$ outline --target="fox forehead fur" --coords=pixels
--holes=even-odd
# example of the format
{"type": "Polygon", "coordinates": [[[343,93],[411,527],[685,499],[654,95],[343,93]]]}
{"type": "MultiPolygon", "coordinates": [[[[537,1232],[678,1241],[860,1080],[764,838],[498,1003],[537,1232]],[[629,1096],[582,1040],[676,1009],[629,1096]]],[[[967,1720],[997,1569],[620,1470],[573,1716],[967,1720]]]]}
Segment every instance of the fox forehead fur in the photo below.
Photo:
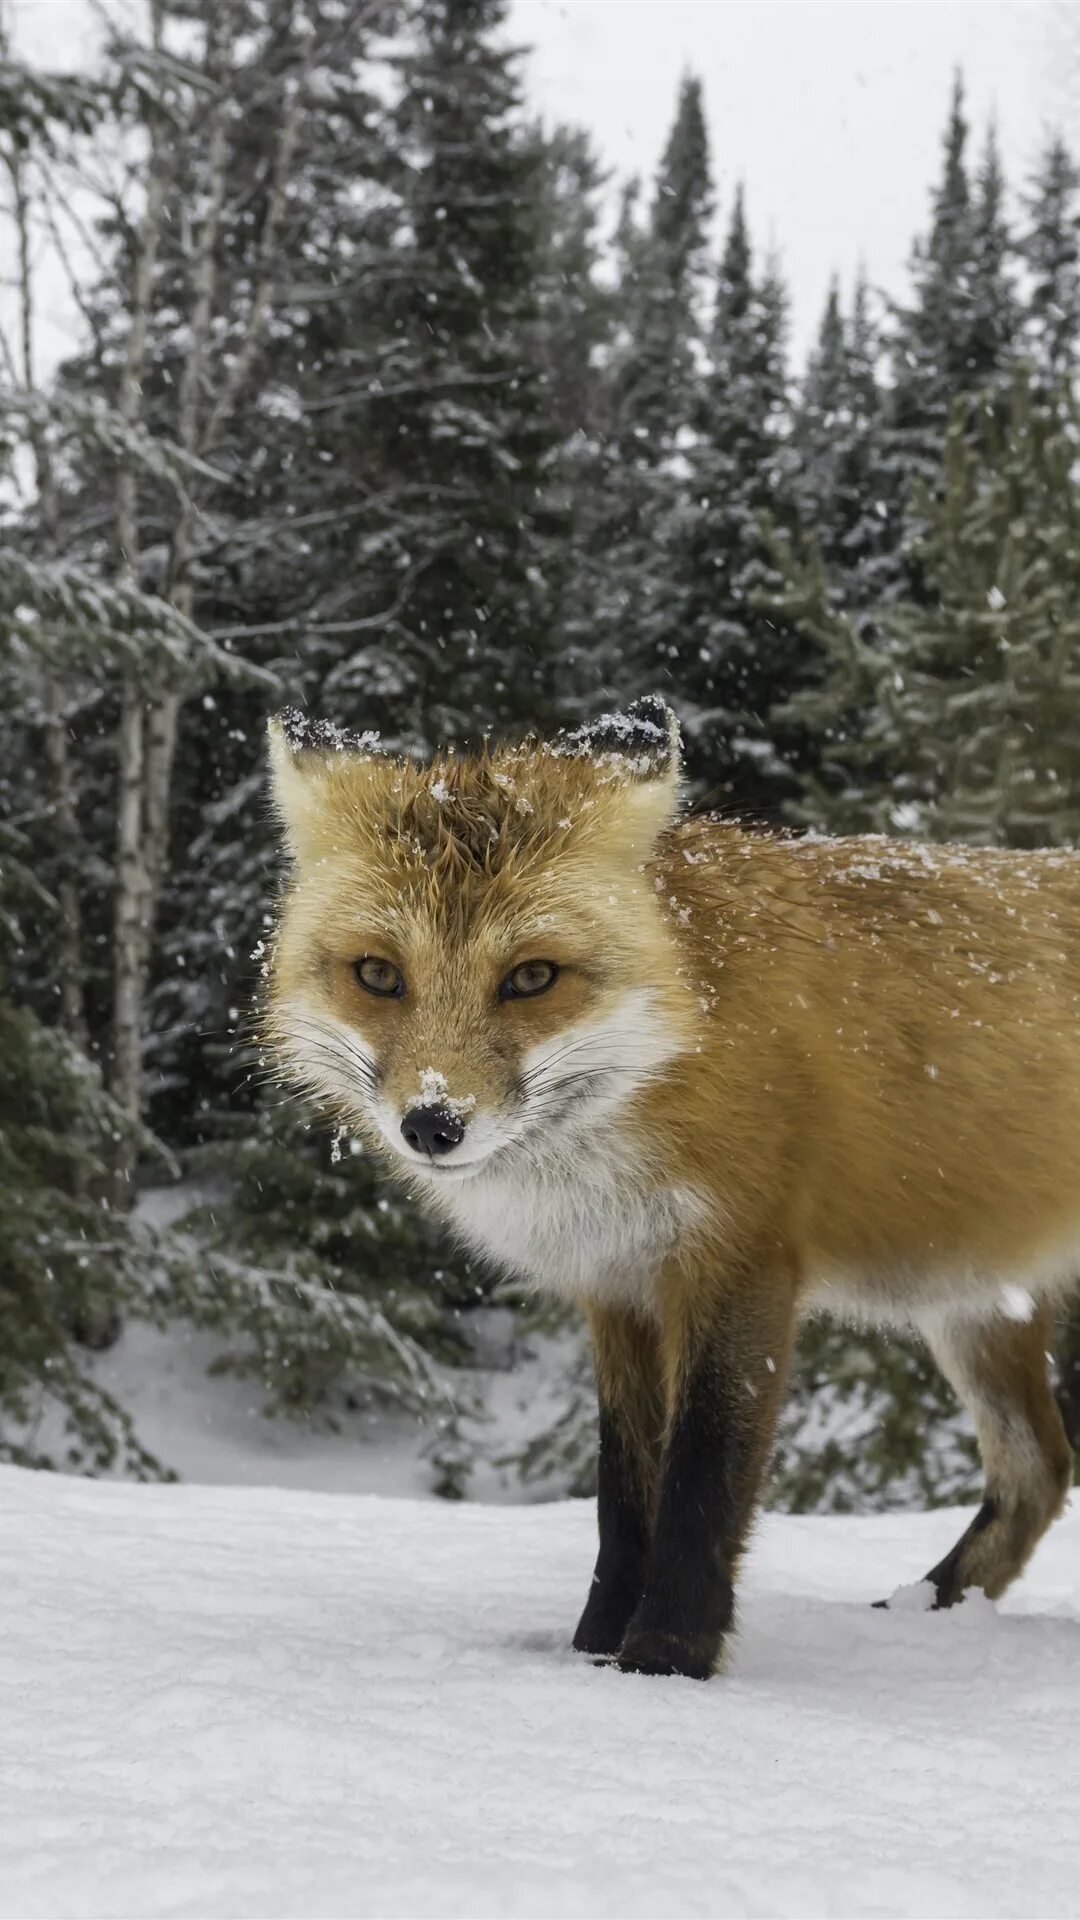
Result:
{"type": "Polygon", "coordinates": [[[423,767],[384,757],[363,740],[271,726],[275,797],[293,862],[275,950],[266,1030],[283,1066],[392,1163],[426,1201],[498,1262],[580,1295],[650,1301],[664,1273],[709,1251],[716,1268],[741,1266],[763,1242],[781,1248],[799,1293],[899,1320],[995,1297],[1017,1277],[1037,1295],[1061,1291],[1080,1256],[1080,857],[917,847],[875,839],[804,841],[678,813],[678,735],[661,702],[643,703],[626,736],[587,730],[567,742],[442,755],[423,767]],[[460,1141],[442,1161],[410,1148],[400,1129],[409,1109],[436,1101],[457,1118],[460,1141]],[[548,991],[506,998],[502,983],[526,961],[556,969],[548,991]],[[370,955],[394,968],[400,992],[377,996],[358,982],[356,964],[370,955]]]}

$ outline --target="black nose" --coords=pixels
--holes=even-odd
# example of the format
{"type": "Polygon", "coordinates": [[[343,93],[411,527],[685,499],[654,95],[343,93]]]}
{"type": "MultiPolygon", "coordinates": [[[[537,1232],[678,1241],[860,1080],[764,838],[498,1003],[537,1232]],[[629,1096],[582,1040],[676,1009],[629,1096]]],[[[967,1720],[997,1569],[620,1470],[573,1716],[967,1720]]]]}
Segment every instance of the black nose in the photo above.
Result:
{"type": "Polygon", "coordinates": [[[462,1141],[465,1130],[462,1120],[447,1108],[434,1105],[418,1105],[406,1113],[401,1124],[401,1132],[406,1142],[413,1150],[435,1156],[447,1154],[462,1141]]]}

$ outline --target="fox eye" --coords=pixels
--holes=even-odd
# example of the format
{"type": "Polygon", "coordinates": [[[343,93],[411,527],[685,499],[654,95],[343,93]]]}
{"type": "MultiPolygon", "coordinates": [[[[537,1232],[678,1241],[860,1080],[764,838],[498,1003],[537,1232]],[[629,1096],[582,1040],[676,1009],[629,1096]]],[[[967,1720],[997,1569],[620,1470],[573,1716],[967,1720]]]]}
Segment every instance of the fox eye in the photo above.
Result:
{"type": "Polygon", "coordinates": [[[504,999],[530,997],[543,993],[553,985],[559,970],[555,964],[546,960],[533,960],[519,964],[507,975],[500,987],[500,997],[504,999]]]}
{"type": "Polygon", "coordinates": [[[400,997],[404,990],[404,980],[401,971],[392,963],[384,959],[367,955],[354,963],[354,971],[359,984],[371,993],[386,997],[400,997]]]}

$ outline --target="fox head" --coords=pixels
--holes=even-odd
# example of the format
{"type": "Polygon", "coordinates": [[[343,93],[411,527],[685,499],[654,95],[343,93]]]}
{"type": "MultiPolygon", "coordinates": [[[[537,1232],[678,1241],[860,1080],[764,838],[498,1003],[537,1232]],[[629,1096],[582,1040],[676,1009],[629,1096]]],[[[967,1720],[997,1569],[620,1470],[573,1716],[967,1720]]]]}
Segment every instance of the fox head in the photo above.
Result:
{"type": "Polygon", "coordinates": [[[610,1116],[677,1050],[682,1004],[671,937],[648,861],[677,804],[679,741],[676,718],[661,699],[649,698],[553,742],[438,756],[425,766],[384,755],[375,739],[285,713],[269,727],[274,796],[292,866],[274,949],[266,1032],[284,1074],[306,1086],[337,1119],[408,1172],[433,1185],[472,1179],[493,1161],[572,1141],[610,1116]]]}

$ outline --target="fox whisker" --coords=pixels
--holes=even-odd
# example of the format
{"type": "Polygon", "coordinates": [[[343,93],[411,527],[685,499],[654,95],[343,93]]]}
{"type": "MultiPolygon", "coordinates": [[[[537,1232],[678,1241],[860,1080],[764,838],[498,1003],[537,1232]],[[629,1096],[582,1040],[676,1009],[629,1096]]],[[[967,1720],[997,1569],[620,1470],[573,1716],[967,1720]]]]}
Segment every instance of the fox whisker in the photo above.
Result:
{"type": "Polygon", "coordinates": [[[554,1053],[546,1056],[525,1072],[525,1077],[538,1073],[546,1072],[553,1065],[577,1053],[605,1044],[605,1036],[594,1033],[586,1033],[577,1036],[554,1053]]]}

